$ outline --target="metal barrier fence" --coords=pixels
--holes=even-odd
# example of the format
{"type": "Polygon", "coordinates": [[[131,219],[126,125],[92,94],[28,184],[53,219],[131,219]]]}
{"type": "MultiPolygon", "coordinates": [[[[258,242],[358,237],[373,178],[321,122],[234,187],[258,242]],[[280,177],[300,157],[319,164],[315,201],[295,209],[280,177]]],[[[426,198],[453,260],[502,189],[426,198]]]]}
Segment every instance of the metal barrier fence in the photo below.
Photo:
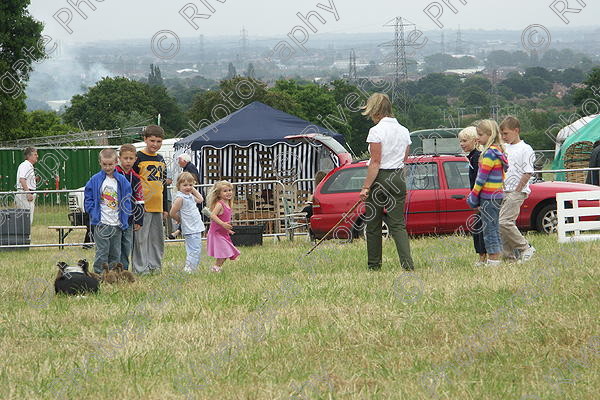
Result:
{"type": "MultiPolygon", "coordinates": [[[[36,247],[48,247],[83,246],[89,249],[94,244],[88,215],[83,212],[83,188],[73,190],[47,190],[31,192],[35,197],[32,219],[30,211],[22,207],[27,201],[25,192],[0,192],[0,250],[36,247]]],[[[232,226],[263,226],[263,236],[279,238],[286,237],[291,240],[297,235],[307,235],[309,231],[304,208],[309,197],[314,189],[314,182],[310,179],[300,179],[287,184],[277,180],[271,180],[247,182],[234,182],[234,197],[232,211],[232,226]]],[[[554,173],[581,171],[600,170],[600,168],[585,168],[574,170],[539,170],[535,172],[536,177],[551,177],[554,173]]],[[[165,224],[165,236],[175,229],[173,221],[169,217],[165,224]]],[[[199,185],[199,189],[205,198],[211,185],[199,185]]],[[[169,187],[169,197],[173,198],[176,192],[173,187],[169,187]]],[[[211,221],[203,215],[207,228],[211,221]]],[[[181,241],[179,240],[168,240],[168,242],[181,241]]]]}
{"type": "MultiPolygon", "coordinates": [[[[83,209],[84,194],[82,188],[73,190],[44,190],[29,192],[0,192],[0,250],[36,247],[50,247],[83,246],[89,249],[93,244],[93,237],[88,214],[83,209]],[[27,194],[33,194],[34,202],[28,201],[27,194]],[[28,208],[32,203],[33,209],[28,208]]],[[[285,236],[291,240],[295,234],[308,234],[308,222],[301,210],[307,193],[299,188],[301,182],[285,185],[280,181],[255,181],[234,183],[234,195],[231,224],[235,226],[263,226],[263,236],[279,238],[285,236]]],[[[169,218],[164,223],[165,237],[176,228],[174,221],[169,218]]],[[[205,198],[202,207],[206,205],[206,196],[211,185],[197,186],[205,198]]],[[[176,189],[169,187],[169,200],[175,196],[176,189]]],[[[202,216],[207,227],[211,222],[207,217],[202,216]]],[[[183,241],[178,239],[167,242],[183,241]]]]}

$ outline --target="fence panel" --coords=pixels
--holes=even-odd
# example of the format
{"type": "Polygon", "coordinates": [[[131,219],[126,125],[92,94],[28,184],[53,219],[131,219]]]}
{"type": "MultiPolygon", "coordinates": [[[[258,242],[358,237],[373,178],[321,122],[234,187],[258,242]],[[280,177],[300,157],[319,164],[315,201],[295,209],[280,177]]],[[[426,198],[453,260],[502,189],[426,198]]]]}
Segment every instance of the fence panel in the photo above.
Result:
{"type": "MultiPolygon", "coordinates": [[[[74,190],[42,190],[31,192],[35,197],[33,209],[33,219],[28,208],[31,204],[27,199],[27,194],[23,192],[0,192],[0,250],[15,249],[27,249],[31,247],[66,247],[82,246],[90,249],[94,243],[88,214],[83,211],[84,192],[80,189],[74,190]]],[[[284,185],[280,180],[261,181],[233,183],[234,189],[232,224],[241,226],[264,225],[264,236],[283,236],[289,233],[292,229],[298,232],[306,231],[306,219],[302,225],[298,224],[298,207],[302,205],[297,196],[297,192],[292,185],[284,185]]],[[[165,224],[165,236],[174,230],[174,222],[169,218],[165,224]]],[[[206,197],[212,185],[199,185],[200,192],[206,197]]],[[[176,190],[169,186],[170,200],[174,197],[176,190]]],[[[202,216],[208,229],[210,221],[207,217],[202,216]]]]}
{"type": "Polygon", "coordinates": [[[559,193],[556,196],[557,202],[558,224],[558,242],[563,243],[575,241],[587,241],[600,239],[600,190],[598,191],[590,191],[559,193]],[[568,233],[572,233],[571,235],[567,236],[568,233]],[[583,235],[582,232],[588,232],[583,235]]]}

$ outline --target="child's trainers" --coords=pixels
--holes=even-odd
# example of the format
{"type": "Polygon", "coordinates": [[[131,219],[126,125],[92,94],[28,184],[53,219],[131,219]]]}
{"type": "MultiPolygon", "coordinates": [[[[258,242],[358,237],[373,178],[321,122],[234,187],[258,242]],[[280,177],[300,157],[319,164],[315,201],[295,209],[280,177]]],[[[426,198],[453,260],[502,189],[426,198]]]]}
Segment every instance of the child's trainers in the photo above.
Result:
{"type": "Polygon", "coordinates": [[[211,272],[215,272],[217,273],[221,272],[221,268],[219,266],[215,265],[211,267],[211,272]]]}
{"type": "Polygon", "coordinates": [[[501,265],[501,261],[499,260],[494,260],[488,259],[486,263],[486,265],[492,267],[499,266],[501,265]]]}
{"type": "Polygon", "coordinates": [[[536,250],[533,246],[529,245],[529,247],[521,253],[519,261],[522,262],[526,262],[530,260],[533,256],[535,254],[536,250]]]}

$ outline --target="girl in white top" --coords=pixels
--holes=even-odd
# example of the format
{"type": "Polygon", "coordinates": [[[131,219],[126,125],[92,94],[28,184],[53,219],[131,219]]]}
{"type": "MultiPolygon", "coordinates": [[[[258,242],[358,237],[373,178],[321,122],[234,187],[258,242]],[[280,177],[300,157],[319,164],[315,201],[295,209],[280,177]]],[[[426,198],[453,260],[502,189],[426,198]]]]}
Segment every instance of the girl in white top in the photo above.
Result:
{"type": "Polygon", "coordinates": [[[369,116],[376,125],[370,129],[369,134],[366,140],[369,144],[370,159],[368,165],[367,174],[359,197],[365,202],[367,220],[366,232],[367,240],[368,266],[370,270],[380,270],[382,261],[382,223],[384,208],[387,212],[387,222],[392,236],[395,242],[401,266],[406,270],[414,270],[414,266],[410,251],[409,239],[406,229],[404,215],[404,208],[406,192],[405,174],[403,170],[404,164],[408,156],[411,142],[409,131],[399,123],[393,116],[391,103],[388,96],[382,93],[375,93],[368,99],[363,115],[369,116]]]}
{"type": "Polygon", "coordinates": [[[198,209],[196,204],[203,202],[203,198],[198,191],[194,188],[195,178],[188,172],[184,172],[178,176],[176,185],[178,192],[176,193],[175,200],[170,211],[170,216],[179,223],[184,237],[187,256],[184,272],[193,272],[197,270],[200,259],[202,245],[201,234],[205,229],[198,209]]]}

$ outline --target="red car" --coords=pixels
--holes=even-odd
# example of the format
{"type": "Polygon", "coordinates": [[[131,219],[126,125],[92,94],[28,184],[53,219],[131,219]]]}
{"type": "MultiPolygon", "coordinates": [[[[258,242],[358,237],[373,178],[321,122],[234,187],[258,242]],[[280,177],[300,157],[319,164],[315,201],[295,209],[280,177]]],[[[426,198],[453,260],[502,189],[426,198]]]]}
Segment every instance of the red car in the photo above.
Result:
{"type": "MultiPolygon", "coordinates": [[[[406,167],[407,177],[407,192],[405,211],[407,229],[410,234],[422,234],[453,233],[462,226],[467,232],[467,221],[474,212],[466,203],[466,198],[470,191],[468,174],[469,164],[466,157],[451,155],[426,155],[409,157],[406,167]]],[[[366,161],[360,161],[333,169],[316,188],[313,201],[313,214],[310,220],[310,228],[315,238],[322,238],[359,199],[359,193],[367,172],[366,161]]],[[[564,182],[539,182],[530,184],[531,193],[524,203],[517,221],[517,226],[522,230],[535,230],[549,233],[556,231],[557,217],[556,193],[563,192],[598,190],[597,186],[564,182]]],[[[336,238],[361,235],[364,228],[364,204],[361,204],[354,213],[345,217],[344,221],[336,231],[336,238]]]]}

